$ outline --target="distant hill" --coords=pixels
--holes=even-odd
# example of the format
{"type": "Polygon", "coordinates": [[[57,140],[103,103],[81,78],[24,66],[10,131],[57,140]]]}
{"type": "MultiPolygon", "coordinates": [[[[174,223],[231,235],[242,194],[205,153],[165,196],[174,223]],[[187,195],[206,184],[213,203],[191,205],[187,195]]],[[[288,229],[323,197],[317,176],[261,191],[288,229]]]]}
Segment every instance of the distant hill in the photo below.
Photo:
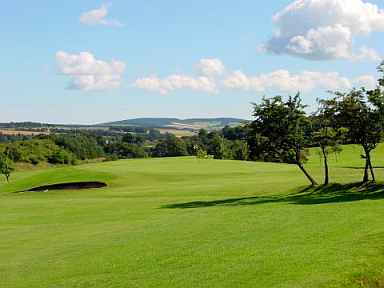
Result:
{"type": "Polygon", "coordinates": [[[113,122],[100,124],[97,126],[132,126],[150,128],[177,129],[180,130],[198,130],[203,128],[209,130],[220,129],[226,126],[235,126],[240,124],[246,122],[246,120],[237,118],[193,118],[189,119],[167,118],[141,118],[131,119],[113,122]]]}
{"type": "Polygon", "coordinates": [[[130,127],[151,129],[149,128],[158,129],[161,133],[172,133],[178,136],[185,136],[194,135],[199,129],[214,130],[218,130],[223,128],[226,126],[237,126],[247,122],[247,120],[236,118],[221,117],[223,118],[193,118],[189,119],[167,118],[138,118],[106,123],[91,125],[63,124],[52,124],[33,122],[18,122],[0,123],[0,134],[6,135],[15,134],[26,134],[23,132],[49,132],[55,130],[109,130],[109,128],[118,127],[130,127]]]}

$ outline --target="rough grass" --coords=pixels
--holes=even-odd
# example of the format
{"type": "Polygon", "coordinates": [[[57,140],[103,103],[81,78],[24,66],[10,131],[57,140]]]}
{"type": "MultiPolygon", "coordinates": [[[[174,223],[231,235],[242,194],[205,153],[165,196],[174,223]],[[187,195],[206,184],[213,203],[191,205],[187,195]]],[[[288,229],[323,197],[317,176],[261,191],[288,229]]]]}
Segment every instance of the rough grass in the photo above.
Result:
{"type": "MultiPolygon", "coordinates": [[[[348,146],[338,158],[332,160],[331,172],[333,185],[308,189],[306,180],[295,166],[280,164],[203,160],[190,158],[133,160],[26,171],[15,173],[12,184],[0,183],[0,287],[7,287],[235,287],[383,287],[384,263],[384,186],[380,183],[363,186],[359,184],[363,171],[358,146],[348,146]],[[74,181],[102,181],[108,183],[109,187],[98,190],[52,191],[45,193],[11,193],[35,186],[74,181]]],[[[322,175],[320,160],[314,150],[307,166],[320,182],[322,175]]],[[[383,167],[384,153],[382,145],[375,155],[375,166],[383,167]]],[[[379,181],[384,181],[384,169],[377,168],[379,181]]]]}

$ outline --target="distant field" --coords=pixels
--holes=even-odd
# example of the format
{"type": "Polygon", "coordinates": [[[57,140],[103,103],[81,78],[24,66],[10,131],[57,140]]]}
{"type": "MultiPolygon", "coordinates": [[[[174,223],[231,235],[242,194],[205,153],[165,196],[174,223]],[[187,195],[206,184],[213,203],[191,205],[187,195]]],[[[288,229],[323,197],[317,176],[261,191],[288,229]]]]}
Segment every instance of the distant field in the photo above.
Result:
{"type": "Polygon", "coordinates": [[[30,136],[43,135],[47,135],[50,133],[48,132],[30,131],[28,131],[5,129],[1,130],[0,128],[0,135],[13,136],[30,136]]]}
{"type": "MultiPolygon", "coordinates": [[[[303,192],[308,183],[296,166],[281,164],[204,160],[188,158],[129,160],[69,167],[16,172],[10,186],[0,181],[0,288],[82,287],[261,287],[306,287],[383,287],[384,271],[384,197],[383,186],[372,186],[364,193],[347,184],[361,180],[363,163],[357,146],[347,146],[341,155],[331,161],[332,180],[342,184],[313,193],[303,192]],[[12,193],[36,186],[66,181],[106,181],[110,186],[99,190],[51,191],[44,193],[12,193]]],[[[320,182],[322,177],[321,160],[314,148],[308,168],[320,182]]],[[[384,145],[375,154],[375,166],[384,167],[384,145]]],[[[380,181],[384,181],[384,169],[380,168],[376,170],[380,181]]]]}
{"type": "Polygon", "coordinates": [[[196,133],[191,131],[186,130],[182,130],[169,128],[170,129],[165,128],[161,128],[157,130],[161,131],[159,132],[163,134],[169,133],[173,134],[177,137],[191,136],[196,135],[196,133]]]}

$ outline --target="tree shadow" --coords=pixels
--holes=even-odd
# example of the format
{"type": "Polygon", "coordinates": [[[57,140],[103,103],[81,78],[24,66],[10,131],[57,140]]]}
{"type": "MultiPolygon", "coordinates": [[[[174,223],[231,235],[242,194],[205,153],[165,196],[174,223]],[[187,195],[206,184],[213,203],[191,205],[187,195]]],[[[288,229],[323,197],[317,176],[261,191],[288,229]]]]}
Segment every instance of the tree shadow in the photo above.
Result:
{"type": "MultiPolygon", "coordinates": [[[[362,166],[342,166],[342,168],[352,169],[359,170],[363,170],[366,168],[362,166]]],[[[372,168],[377,169],[384,169],[384,166],[375,166],[372,168]]]]}
{"type": "Polygon", "coordinates": [[[358,201],[365,200],[375,200],[384,199],[384,184],[370,183],[367,184],[355,183],[349,184],[332,184],[324,186],[312,187],[301,189],[292,194],[284,195],[247,197],[222,199],[210,201],[198,201],[165,205],[160,208],[169,209],[190,209],[197,208],[218,207],[222,206],[227,207],[251,205],[258,205],[270,203],[287,203],[299,205],[314,205],[332,203],[337,203],[358,201]]]}

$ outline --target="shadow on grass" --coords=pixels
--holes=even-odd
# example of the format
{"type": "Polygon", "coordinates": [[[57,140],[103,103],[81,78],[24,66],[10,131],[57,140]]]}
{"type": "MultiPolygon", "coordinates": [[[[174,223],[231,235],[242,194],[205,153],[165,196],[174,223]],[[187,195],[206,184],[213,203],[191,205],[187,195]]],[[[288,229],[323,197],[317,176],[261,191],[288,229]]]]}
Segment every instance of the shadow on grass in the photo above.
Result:
{"type": "MultiPolygon", "coordinates": [[[[359,170],[364,170],[365,168],[366,167],[358,166],[342,166],[342,168],[352,169],[359,170]]],[[[384,169],[384,166],[375,166],[372,168],[377,169],[384,169]]]]}
{"type": "Polygon", "coordinates": [[[288,203],[302,205],[310,205],[358,201],[367,199],[372,200],[384,199],[384,184],[369,183],[369,184],[354,183],[350,184],[333,184],[325,186],[313,187],[306,188],[296,192],[297,193],[286,195],[270,196],[248,197],[223,199],[210,201],[199,201],[166,205],[161,207],[168,209],[186,209],[212,207],[223,206],[230,206],[257,205],[269,203],[288,203]]]}

